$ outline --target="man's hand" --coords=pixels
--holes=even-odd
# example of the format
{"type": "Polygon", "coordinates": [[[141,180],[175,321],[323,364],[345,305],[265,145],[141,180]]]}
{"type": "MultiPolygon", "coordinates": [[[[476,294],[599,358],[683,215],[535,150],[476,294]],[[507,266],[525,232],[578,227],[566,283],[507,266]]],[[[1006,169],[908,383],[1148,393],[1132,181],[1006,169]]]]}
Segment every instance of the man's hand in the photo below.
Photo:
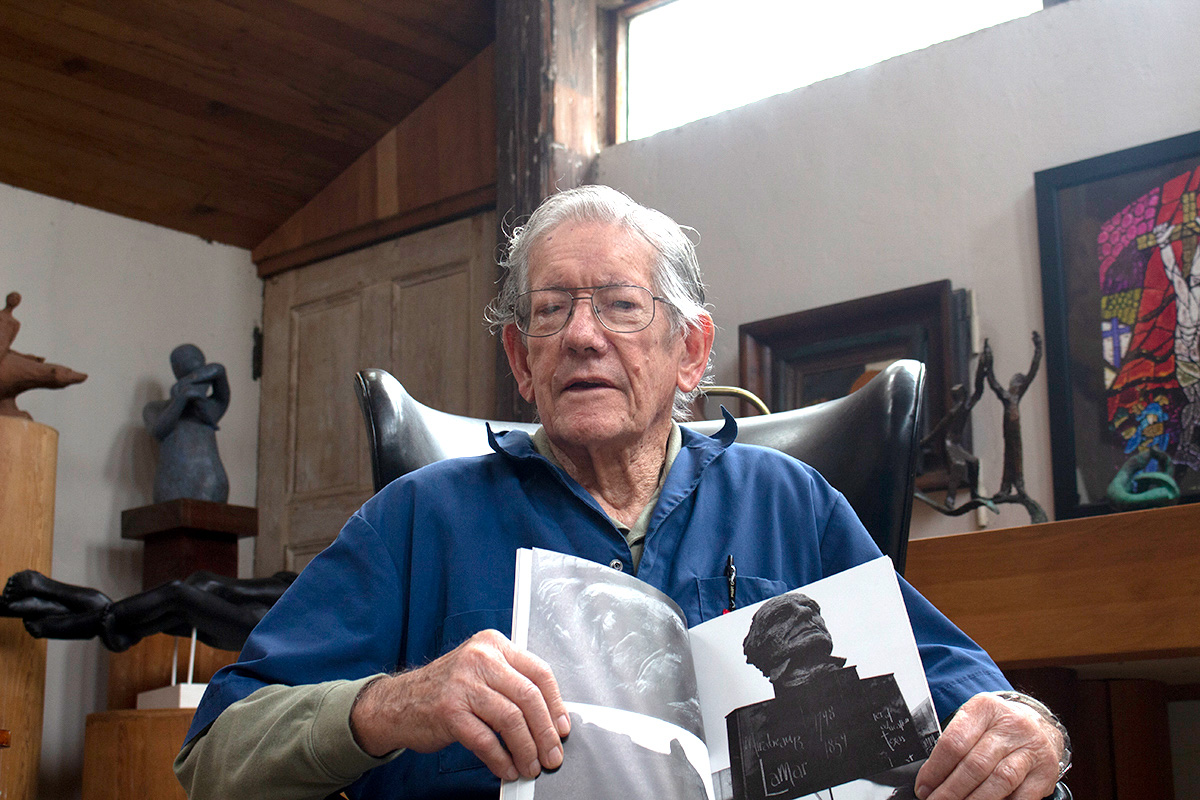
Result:
{"type": "Polygon", "coordinates": [[[1059,761],[1063,753],[1063,736],[1051,721],[1029,706],[987,693],[981,693],[972,698],[960,708],[942,734],[929,758],[916,776],[916,794],[922,800],[1041,800],[1053,793],[1059,774],[1059,761]]]}
{"type": "Polygon", "coordinates": [[[540,658],[514,647],[506,637],[493,629],[477,633],[457,648],[424,667],[380,679],[366,686],[351,710],[351,727],[365,752],[378,757],[401,747],[426,753],[435,751],[457,741],[478,756],[493,773],[505,780],[537,776],[542,768],[556,769],[563,761],[561,740],[570,730],[570,721],[551,670],[540,658]]]}

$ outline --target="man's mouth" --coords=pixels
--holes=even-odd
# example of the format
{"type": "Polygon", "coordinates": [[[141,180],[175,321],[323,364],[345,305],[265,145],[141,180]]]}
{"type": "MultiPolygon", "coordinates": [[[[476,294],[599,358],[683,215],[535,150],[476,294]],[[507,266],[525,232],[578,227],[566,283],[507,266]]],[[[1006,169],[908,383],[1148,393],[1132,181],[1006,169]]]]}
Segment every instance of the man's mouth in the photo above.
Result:
{"type": "Polygon", "coordinates": [[[611,385],[605,382],[588,380],[579,380],[566,384],[563,389],[564,392],[577,391],[585,391],[594,389],[611,388],[611,385]]]}

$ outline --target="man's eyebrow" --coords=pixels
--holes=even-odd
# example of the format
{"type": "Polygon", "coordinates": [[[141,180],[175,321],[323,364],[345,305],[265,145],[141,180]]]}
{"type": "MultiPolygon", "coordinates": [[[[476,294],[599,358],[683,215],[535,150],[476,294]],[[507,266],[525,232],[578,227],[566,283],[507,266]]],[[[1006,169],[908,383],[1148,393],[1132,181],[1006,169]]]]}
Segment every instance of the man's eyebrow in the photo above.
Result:
{"type": "Polygon", "coordinates": [[[634,286],[640,284],[631,283],[630,279],[613,277],[611,278],[602,280],[601,282],[584,286],[570,286],[560,283],[554,283],[532,289],[530,291],[553,290],[563,290],[595,289],[616,286],[634,286]]]}

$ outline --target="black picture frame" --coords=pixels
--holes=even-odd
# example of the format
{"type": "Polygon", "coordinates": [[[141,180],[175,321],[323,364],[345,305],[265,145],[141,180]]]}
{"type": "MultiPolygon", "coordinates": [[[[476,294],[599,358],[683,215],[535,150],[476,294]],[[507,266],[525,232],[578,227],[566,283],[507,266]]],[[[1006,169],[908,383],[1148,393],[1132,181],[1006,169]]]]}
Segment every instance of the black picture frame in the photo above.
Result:
{"type": "MultiPolygon", "coordinates": [[[[1042,278],[1055,518],[1066,519],[1111,512],[1104,492],[1124,461],[1141,447],[1158,446],[1174,459],[1182,502],[1200,501],[1200,462],[1192,445],[1184,446],[1184,415],[1200,412],[1200,404],[1187,411],[1193,395],[1200,397],[1200,383],[1191,382],[1191,359],[1175,359],[1176,338],[1184,346],[1189,336],[1177,330],[1175,291],[1154,229],[1160,224],[1175,225],[1170,257],[1185,282],[1200,232],[1200,220],[1195,220],[1195,197],[1200,178],[1200,132],[1194,132],[1034,173],[1042,278]]],[[[1200,431],[1193,427],[1192,442],[1200,442],[1200,431]]],[[[1200,278],[1195,299],[1200,303],[1200,278]]]]}
{"type": "MultiPolygon", "coordinates": [[[[951,386],[966,381],[970,355],[971,304],[968,290],[954,289],[948,279],[739,325],[739,384],[762,398],[772,411],[783,411],[847,395],[895,359],[912,358],[926,363],[926,378],[920,418],[922,433],[931,429],[951,407],[951,386]]],[[[947,482],[944,454],[939,447],[925,447],[919,457],[917,486],[926,492],[944,488],[947,482]]],[[[964,445],[971,447],[969,422],[964,434],[964,445]]]]}

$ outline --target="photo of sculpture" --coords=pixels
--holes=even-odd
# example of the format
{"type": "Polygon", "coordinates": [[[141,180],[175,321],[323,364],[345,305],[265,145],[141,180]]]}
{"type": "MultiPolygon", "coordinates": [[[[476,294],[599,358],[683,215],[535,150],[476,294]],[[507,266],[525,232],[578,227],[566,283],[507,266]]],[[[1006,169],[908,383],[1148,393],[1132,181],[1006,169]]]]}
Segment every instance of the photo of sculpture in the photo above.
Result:
{"type": "Polygon", "coordinates": [[[564,763],[559,769],[545,772],[533,783],[534,797],[542,800],[571,799],[585,796],[590,800],[628,800],[645,797],[657,800],[704,800],[709,797],[702,776],[680,737],[671,735],[666,726],[655,726],[658,730],[646,731],[645,721],[621,712],[612,713],[607,709],[574,707],[571,713],[572,725],[571,734],[564,742],[564,763]]]}
{"type": "Polygon", "coordinates": [[[703,738],[693,667],[684,620],[670,610],[671,601],[663,595],[655,597],[651,588],[598,564],[575,565],[544,551],[537,551],[536,579],[530,612],[529,649],[544,658],[551,666],[567,701],[617,708],[665,720],[703,738]],[[604,575],[602,583],[587,573],[593,570],[604,575]]]}
{"type": "Polygon", "coordinates": [[[564,764],[519,788],[517,796],[556,800],[583,796],[619,800],[640,797],[691,800],[711,798],[708,785],[709,765],[704,745],[696,682],[684,620],[669,598],[635,579],[604,566],[535,549],[531,583],[527,648],[545,660],[552,668],[572,718],[571,734],[564,742],[564,764]]]}
{"type": "Polygon", "coordinates": [[[916,773],[941,732],[890,559],[880,558],[849,571],[702,623],[689,631],[696,665],[716,800],[817,797],[827,800],[831,787],[837,800],[896,800],[912,796],[916,773]]]}
{"type": "MultiPolygon", "coordinates": [[[[822,789],[918,763],[930,753],[937,734],[936,720],[915,718],[905,703],[893,674],[861,679],[855,667],[846,665],[846,659],[833,654],[834,644],[817,601],[798,591],[767,600],[754,614],[742,648],[747,661],[772,682],[775,698],[733,710],[727,717],[732,767],[732,787],[735,800],[796,799],[822,789]]],[[[913,785],[913,770],[902,771],[906,778],[881,776],[873,781],[900,790],[913,785]]]]}

